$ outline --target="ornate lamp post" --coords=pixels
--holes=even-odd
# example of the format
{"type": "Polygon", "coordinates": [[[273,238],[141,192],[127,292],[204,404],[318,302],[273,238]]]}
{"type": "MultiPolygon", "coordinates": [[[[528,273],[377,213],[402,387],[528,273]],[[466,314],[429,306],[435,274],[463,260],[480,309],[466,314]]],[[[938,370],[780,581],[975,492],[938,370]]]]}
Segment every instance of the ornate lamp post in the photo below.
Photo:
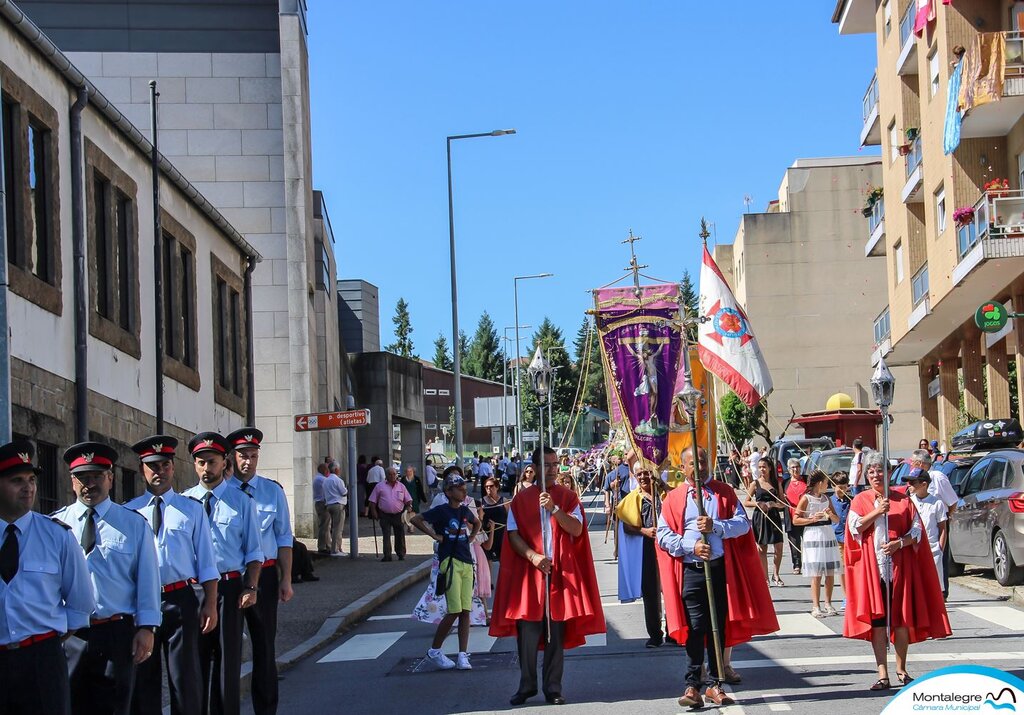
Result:
{"type": "MultiPolygon", "coordinates": [[[[533,359],[527,369],[530,385],[538,403],[538,424],[539,444],[538,451],[540,459],[539,467],[542,493],[547,491],[543,435],[543,419],[544,407],[550,398],[554,371],[549,362],[545,359],[541,347],[538,345],[533,359]]],[[[541,505],[540,510],[544,555],[551,559],[552,551],[551,517],[541,505]]],[[[550,642],[550,570],[545,576],[545,586],[544,603],[547,638],[550,642]]]]}
{"type": "MultiPolygon", "coordinates": [[[[889,492],[889,409],[892,405],[895,385],[895,378],[885,363],[884,358],[880,358],[870,382],[873,398],[882,415],[882,441],[884,498],[888,498],[889,492]]],[[[886,648],[890,648],[891,636],[891,582],[892,578],[891,559],[887,556],[889,579],[885,581],[886,587],[886,601],[889,606],[886,610],[886,648]]],[[[888,515],[883,514],[883,526],[886,540],[888,540],[888,515]]]]}

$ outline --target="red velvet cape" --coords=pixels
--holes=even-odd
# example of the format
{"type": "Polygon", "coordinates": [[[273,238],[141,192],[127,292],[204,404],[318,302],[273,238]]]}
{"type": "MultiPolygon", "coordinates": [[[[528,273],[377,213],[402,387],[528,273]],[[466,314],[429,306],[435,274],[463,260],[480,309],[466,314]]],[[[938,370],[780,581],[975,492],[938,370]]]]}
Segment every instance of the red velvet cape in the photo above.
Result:
{"type": "MultiPolygon", "coordinates": [[[[907,627],[911,644],[931,638],[945,638],[952,634],[939,581],[926,534],[923,529],[919,543],[898,550],[893,555],[892,612],[891,621],[893,641],[897,627],[907,627]]],[[[885,618],[885,595],[881,585],[878,565],[874,551],[874,523],[858,542],[854,537],[847,522],[844,554],[847,604],[844,621],[844,637],[871,640],[871,620],[885,618]]],[[[912,501],[905,493],[890,489],[890,510],[888,516],[889,541],[907,534],[919,516],[912,501]]],[[[877,493],[869,488],[857,495],[851,503],[850,509],[863,517],[873,511],[877,493]]]]}
{"type": "MultiPolygon", "coordinates": [[[[552,621],[565,621],[564,649],[584,645],[587,635],[604,633],[606,629],[587,527],[587,520],[584,512],[583,531],[579,537],[572,537],[551,518],[552,536],[552,570],[550,584],[550,610],[552,621]]],[[[519,555],[506,540],[502,553],[489,634],[495,637],[516,637],[516,620],[544,621],[544,574],[519,555]]],[[[543,553],[539,498],[541,490],[536,484],[516,494],[510,505],[520,536],[536,552],[543,553]]],[[[555,503],[567,514],[582,507],[574,491],[552,484],[547,489],[555,503]]]]}
{"type": "MultiPolygon", "coordinates": [[[[724,647],[730,647],[749,641],[753,636],[768,634],[779,630],[779,626],[752,530],[742,536],[724,540],[727,600],[729,609],[724,647]]],[[[688,627],[685,609],[682,604],[683,558],[674,557],[658,547],[657,552],[668,625],[668,634],[680,643],[685,643],[688,627]]],[[[685,483],[669,493],[663,504],[662,515],[669,527],[678,534],[684,534],[686,500],[694,487],[685,483]]],[[[704,488],[714,493],[717,500],[719,519],[729,519],[736,513],[739,503],[734,490],[722,481],[709,480],[704,488]]]]}

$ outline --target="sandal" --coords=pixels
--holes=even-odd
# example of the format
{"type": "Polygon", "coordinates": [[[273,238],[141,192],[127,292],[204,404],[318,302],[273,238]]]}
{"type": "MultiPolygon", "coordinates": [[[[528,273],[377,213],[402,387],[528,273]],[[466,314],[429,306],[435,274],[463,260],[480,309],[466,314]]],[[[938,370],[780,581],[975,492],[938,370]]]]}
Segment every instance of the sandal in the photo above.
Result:
{"type": "Polygon", "coordinates": [[[901,673],[897,672],[897,678],[901,685],[907,685],[911,683],[914,679],[907,673],[901,673]]]}
{"type": "Polygon", "coordinates": [[[780,587],[784,587],[785,585],[783,581],[780,576],[775,576],[775,581],[776,585],[780,587]]]}
{"type": "Polygon", "coordinates": [[[871,691],[879,691],[891,689],[891,685],[888,678],[880,678],[868,689],[871,691]]]}

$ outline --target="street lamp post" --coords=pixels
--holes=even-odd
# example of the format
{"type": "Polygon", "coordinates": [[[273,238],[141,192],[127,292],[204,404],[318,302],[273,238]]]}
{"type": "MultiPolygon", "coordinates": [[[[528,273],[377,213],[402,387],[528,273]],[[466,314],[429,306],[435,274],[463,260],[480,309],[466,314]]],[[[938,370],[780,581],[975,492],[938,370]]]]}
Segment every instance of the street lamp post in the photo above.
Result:
{"type": "MultiPolygon", "coordinates": [[[[889,499],[889,410],[893,402],[895,383],[895,378],[881,357],[870,382],[873,397],[881,413],[882,419],[883,488],[883,497],[889,499]]],[[[888,651],[891,639],[891,570],[890,579],[883,579],[886,586],[886,646],[888,651]]],[[[883,532],[888,536],[888,513],[882,514],[883,522],[883,532]]],[[[891,569],[891,557],[887,557],[889,565],[887,569],[891,569]]]]}
{"type": "Polygon", "coordinates": [[[500,136],[516,134],[515,128],[481,133],[454,135],[446,137],[448,193],[448,205],[450,244],[450,264],[452,307],[453,341],[453,364],[454,380],[456,465],[462,466],[463,453],[462,405],[461,396],[461,363],[459,329],[458,320],[455,239],[453,204],[451,146],[453,140],[500,136]]]}
{"type": "MultiPolygon", "coordinates": [[[[507,428],[507,374],[509,367],[509,360],[507,344],[511,339],[508,336],[508,331],[514,329],[516,326],[506,326],[503,330],[503,373],[502,377],[503,381],[502,424],[502,454],[508,449],[507,428]]],[[[523,325],[518,327],[526,329],[533,327],[529,325],[523,325]]]]}
{"type": "Polygon", "coordinates": [[[515,372],[516,388],[515,392],[516,398],[516,413],[517,417],[516,428],[516,441],[517,451],[521,456],[523,452],[522,433],[522,408],[520,394],[521,389],[520,370],[520,345],[518,307],[518,282],[522,280],[552,277],[554,273],[542,273],[531,275],[514,277],[514,320],[516,327],[516,367],[515,372]]]}

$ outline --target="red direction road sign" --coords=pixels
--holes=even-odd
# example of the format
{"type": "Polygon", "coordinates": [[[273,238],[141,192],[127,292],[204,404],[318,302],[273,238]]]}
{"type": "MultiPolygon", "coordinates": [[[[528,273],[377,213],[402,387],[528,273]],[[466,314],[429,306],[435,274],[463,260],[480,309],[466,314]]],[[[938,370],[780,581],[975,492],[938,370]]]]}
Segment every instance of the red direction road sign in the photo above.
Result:
{"type": "Polygon", "coordinates": [[[344,428],[361,427],[370,424],[370,409],[352,409],[354,410],[295,415],[295,431],[300,432],[344,428]]]}

